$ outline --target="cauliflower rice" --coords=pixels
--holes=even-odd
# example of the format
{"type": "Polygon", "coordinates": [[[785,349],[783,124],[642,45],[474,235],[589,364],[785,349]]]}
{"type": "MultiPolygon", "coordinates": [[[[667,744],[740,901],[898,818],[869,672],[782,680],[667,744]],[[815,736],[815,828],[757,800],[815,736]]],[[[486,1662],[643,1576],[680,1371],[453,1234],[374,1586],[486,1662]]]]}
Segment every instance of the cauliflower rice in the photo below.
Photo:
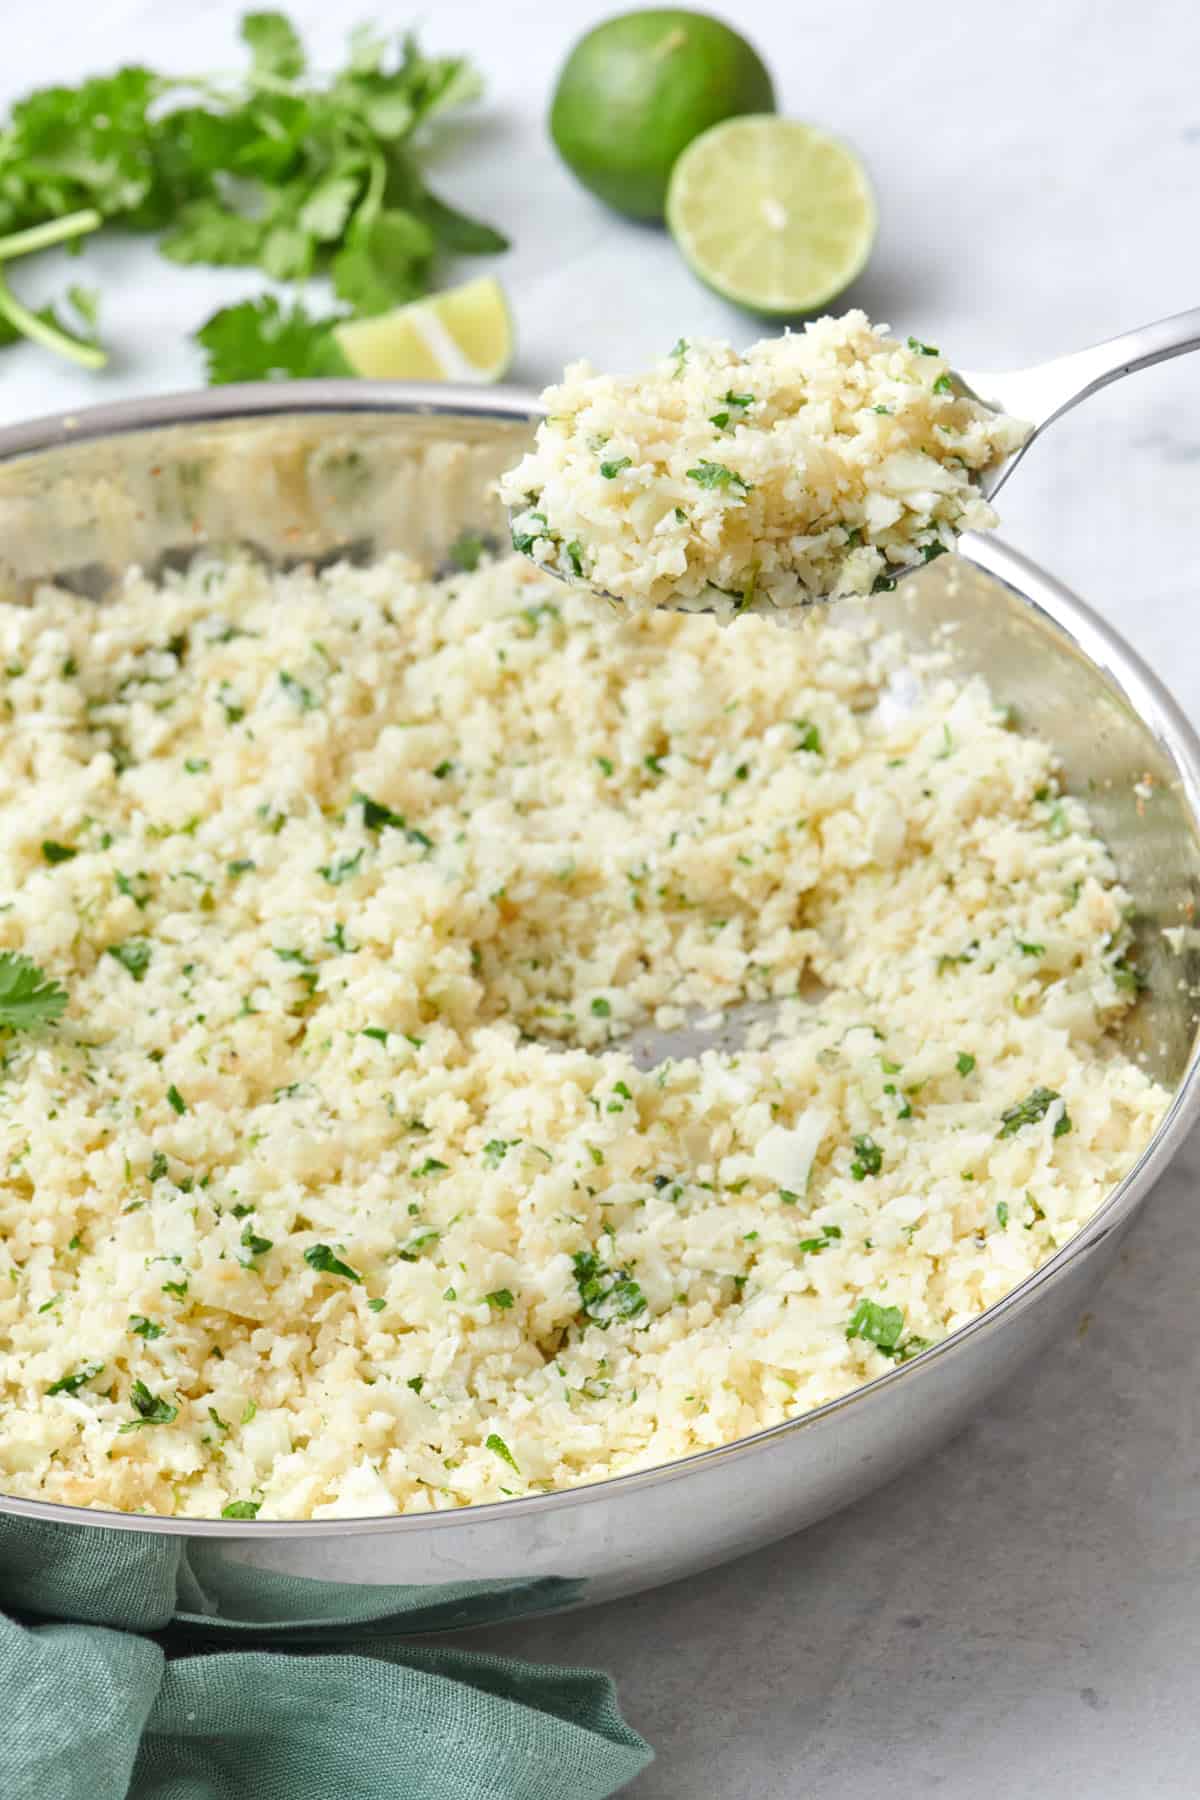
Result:
{"type": "Polygon", "coordinates": [[[1150,1138],[1168,1098],[1107,1036],[1130,997],[1121,890],[1081,802],[1058,794],[1050,748],[1006,728],[984,685],[935,678],[911,709],[889,698],[898,651],[855,616],[792,633],[655,612],[615,620],[517,558],[438,582],[398,560],[273,576],[254,564],[202,565],[157,587],[135,574],[104,609],[56,591],[0,614],[7,705],[0,726],[0,948],[25,951],[69,991],[59,1023],[8,1036],[0,1080],[1,1488],[44,1500],[200,1517],[321,1518],[445,1508],[586,1482],[728,1442],[841,1395],[973,1317],[1029,1274],[1087,1219],[1150,1138]],[[621,1040],[640,1021],[667,1028],[748,999],[779,1001],[780,1036],[644,1069],[621,1040]]]}
{"type": "Polygon", "coordinates": [[[904,345],[856,310],[738,350],[720,341],[680,343],[645,376],[597,376],[586,362],[574,363],[542,397],[546,412],[535,446],[501,481],[501,496],[513,511],[513,546],[567,579],[581,579],[635,608],[673,606],[712,609],[719,614],[791,608],[824,598],[869,593],[891,585],[894,572],[948,550],[960,531],[993,527],[998,516],[973,485],[971,475],[1013,454],[1029,436],[1029,427],[966,397],[938,349],[910,337],[904,345]]]}

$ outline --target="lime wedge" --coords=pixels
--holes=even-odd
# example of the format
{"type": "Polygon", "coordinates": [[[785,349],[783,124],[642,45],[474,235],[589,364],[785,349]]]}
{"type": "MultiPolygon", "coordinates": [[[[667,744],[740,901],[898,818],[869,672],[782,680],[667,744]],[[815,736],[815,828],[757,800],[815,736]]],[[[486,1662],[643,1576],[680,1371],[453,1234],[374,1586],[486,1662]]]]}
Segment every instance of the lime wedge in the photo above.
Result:
{"type": "Polygon", "coordinates": [[[771,115],[737,117],[714,126],[692,142],[675,163],[668,190],[667,221],[675,242],[696,274],[723,297],[759,314],[781,317],[811,312],[826,306],[860,274],[869,257],[876,230],[876,208],[866,171],[855,153],[838,140],[808,124],[771,115]]]}
{"type": "Polygon", "coordinates": [[[481,277],[379,316],[343,322],[333,329],[336,342],[355,374],[372,379],[494,381],[501,379],[511,366],[515,339],[512,319],[503,287],[494,277],[481,277]]]}

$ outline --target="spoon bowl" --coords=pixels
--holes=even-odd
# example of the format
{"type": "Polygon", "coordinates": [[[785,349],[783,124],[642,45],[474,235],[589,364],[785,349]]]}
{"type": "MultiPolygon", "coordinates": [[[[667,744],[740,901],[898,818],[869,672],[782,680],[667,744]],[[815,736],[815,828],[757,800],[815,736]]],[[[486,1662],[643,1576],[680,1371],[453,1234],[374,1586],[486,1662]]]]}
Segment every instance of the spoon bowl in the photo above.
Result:
{"type": "MultiPolygon", "coordinates": [[[[971,483],[990,502],[1046,427],[1098,390],[1135,372],[1200,347],[1200,307],[1171,316],[1081,350],[1026,369],[1001,373],[955,370],[954,379],[965,395],[991,412],[1026,421],[1031,428],[1025,441],[1015,452],[979,470],[971,483]]],[[[536,562],[543,571],[573,587],[590,587],[594,594],[620,606],[622,598],[562,570],[536,562]]],[[[929,555],[907,564],[892,565],[878,588],[888,590],[929,561],[929,555]]],[[[793,608],[778,608],[776,613],[832,603],[838,596],[801,593],[793,608]]],[[[713,612],[717,609],[690,601],[672,606],[671,610],[713,612]]],[[[510,527],[519,509],[509,509],[510,527]]]]}

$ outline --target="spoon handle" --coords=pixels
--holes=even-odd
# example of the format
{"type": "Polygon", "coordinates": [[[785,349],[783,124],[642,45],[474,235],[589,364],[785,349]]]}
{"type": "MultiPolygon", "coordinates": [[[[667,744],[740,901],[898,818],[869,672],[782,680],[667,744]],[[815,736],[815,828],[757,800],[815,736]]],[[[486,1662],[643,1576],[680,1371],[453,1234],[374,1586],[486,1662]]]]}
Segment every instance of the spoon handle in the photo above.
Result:
{"type": "Polygon", "coordinates": [[[1066,411],[1111,382],[1165,360],[1200,348],[1200,308],[1194,308],[1127,332],[1080,351],[1065,355],[1030,369],[1001,374],[964,375],[963,379],[981,399],[1001,395],[1004,409],[1033,423],[1035,433],[1066,411]]]}

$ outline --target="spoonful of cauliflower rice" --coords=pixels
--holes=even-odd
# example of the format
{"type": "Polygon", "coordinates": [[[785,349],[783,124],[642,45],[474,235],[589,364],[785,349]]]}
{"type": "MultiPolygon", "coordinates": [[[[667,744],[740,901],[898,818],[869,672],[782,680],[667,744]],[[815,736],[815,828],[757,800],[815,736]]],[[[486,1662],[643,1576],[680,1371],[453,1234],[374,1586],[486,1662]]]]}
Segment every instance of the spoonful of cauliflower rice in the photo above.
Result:
{"type": "Polygon", "coordinates": [[[719,340],[679,342],[646,374],[623,377],[596,374],[587,362],[574,363],[542,397],[545,413],[533,447],[500,482],[515,547],[552,575],[586,585],[636,611],[663,607],[725,614],[790,611],[813,603],[889,590],[899,578],[953,547],[960,532],[996,526],[992,498],[1034,436],[1051,420],[1109,381],[1200,344],[1200,309],[1026,371],[1000,376],[956,372],[935,345],[910,336],[901,341],[856,310],[738,350],[719,340]]]}

